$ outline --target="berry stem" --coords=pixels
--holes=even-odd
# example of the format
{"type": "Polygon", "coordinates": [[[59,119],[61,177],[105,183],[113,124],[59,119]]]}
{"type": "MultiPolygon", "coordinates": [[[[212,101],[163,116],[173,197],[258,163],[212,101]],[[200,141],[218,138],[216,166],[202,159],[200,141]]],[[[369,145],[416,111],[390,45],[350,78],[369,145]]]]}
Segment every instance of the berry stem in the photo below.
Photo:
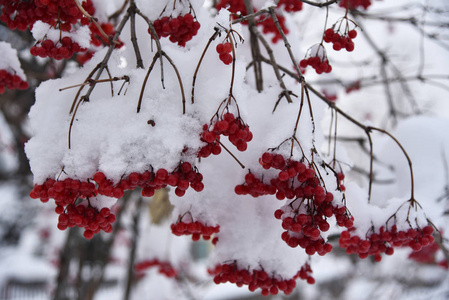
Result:
{"type": "Polygon", "coordinates": [[[203,51],[201,56],[194,73],[193,77],[191,95],[191,103],[194,104],[194,97],[195,85],[198,72],[201,64],[204,58],[205,54],[211,43],[214,40],[220,35],[220,30],[219,28],[215,28],[215,32],[214,33],[209,39],[203,51]]]}
{"type": "MultiPolygon", "coordinates": [[[[150,74],[155,64],[158,59],[162,61],[162,56],[164,56],[171,65],[175,72],[177,76],[179,85],[181,90],[182,104],[182,110],[184,115],[186,111],[185,106],[186,100],[184,90],[180,74],[176,66],[172,60],[164,51],[160,50],[154,55],[152,62],[144,79],[144,81],[142,85],[141,91],[138,102],[137,109],[137,113],[139,113],[141,108],[142,101],[145,88],[150,74]]],[[[161,81],[163,81],[163,77],[161,77],[161,81]]]]}
{"type": "Polygon", "coordinates": [[[227,37],[228,37],[232,46],[232,58],[233,56],[232,65],[232,69],[230,86],[229,93],[229,102],[233,94],[233,88],[235,76],[235,60],[236,62],[235,55],[235,42],[233,36],[229,33],[233,30],[231,28],[227,33],[227,37]]]}
{"type": "Polygon", "coordinates": [[[229,149],[220,142],[220,140],[216,139],[216,143],[217,141],[220,145],[222,147],[231,155],[242,168],[243,169],[245,169],[245,167],[237,158],[229,149]]]}
{"type": "Polygon", "coordinates": [[[412,162],[408,154],[400,142],[391,134],[385,130],[384,130],[380,128],[369,126],[365,128],[369,131],[375,130],[387,135],[388,136],[396,143],[403,153],[407,160],[409,167],[410,174],[411,190],[411,194],[410,201],[415,202],[416,202],[415,198],[414,197],[414,176],[413,171],[412,162]]]}

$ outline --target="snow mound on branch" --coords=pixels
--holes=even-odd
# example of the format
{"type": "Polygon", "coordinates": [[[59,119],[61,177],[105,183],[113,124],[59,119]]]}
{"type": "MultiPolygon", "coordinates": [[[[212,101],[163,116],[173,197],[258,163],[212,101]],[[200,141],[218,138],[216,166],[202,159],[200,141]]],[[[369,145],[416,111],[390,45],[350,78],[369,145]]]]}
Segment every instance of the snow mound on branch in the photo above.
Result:
{"type": "Polygon", "coordinates": [[[65,37],[71,37],[72,41],[78,44],[83,48],[88,48],[90,45],[90,30],[88,26],[81,26],[68,32],[59,30],[54,28],[50,25],[41,21],[36,21],[33,25],[32,32],[33,36],[36,41],[40,41],[44,39],[47,39],[52,41],[56,44],[65,37]]]}
{"type": "MultiPolygon", "coordinates": [[[[119,95],[115,94],[123,82],[114,83],[114,97],[111,97],[111,86],[109,82],[97,83],[89,101],[81,101],[75,98],[78,88],[59,91],[60,88],[68,87],[76,83],[82,83],[88,76],[89,68],[86,67],[72,77],[44,82],[36,91],[36,102],[30,113],[30,124],[34,131],[34,137],[25,145],[36,183],[41,183],[47,178],[57,178],[63,169],[62,178],[69,177],[85,180],[90,177],[98,170],[105,172],[109,178],[115,181],[132,172],[142,172],[151,168],[162,168],[173,169],[180,160],[184,149],[197,149],[201,144],[199,137],[201,126],[197,119],[182,114],[182,104],[178,90],[164,90],[157,84],[150,88],[148,83],[144,94],[140,113],[135,113],[145,71],[139,70],[129,72],[130,81],[126,92],[119,95]],[[74,102],[76,107],[73,112],[69,113],[74,102]]],[[[112,64],[108,69],[112,74],[121,76],[125,70],[120,69],[112,64]]],[[[97,60],[88,65],[97,64],[102,55],[97,55],[97,60]]],[[[87,91],[88,85],[83,88],[83,92],[87,91]]],[[[103,75],[102,79],[107,79],[107,75],[103,75]]],[[[166,73],[166,80],[171,77],[166,73]]]]}
{"type": "Polygon", "coordinates": [[[5,70],[12,74],[18,75],[23,81],[26,81],[26,77],[21,67],[17,52],[9,43],[2,41],[0,41],[0,53],[3,55],[0,55],[0,70],[5,70]]]}

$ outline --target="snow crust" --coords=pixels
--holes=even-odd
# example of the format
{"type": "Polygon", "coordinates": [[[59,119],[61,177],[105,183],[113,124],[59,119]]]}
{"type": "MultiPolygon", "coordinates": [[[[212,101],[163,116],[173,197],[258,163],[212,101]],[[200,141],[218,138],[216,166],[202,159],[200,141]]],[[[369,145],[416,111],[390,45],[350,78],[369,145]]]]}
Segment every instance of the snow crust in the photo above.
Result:
{"type": "Polygon", "coordinates": [[[0,53],[3,53],[0,57],[0,70],[5,70],[12,74],[17,75],[24,81],[26,81],[26,77],[21,67],[20,62],[18,58],[18,54],[16,50],[12,47],[10,43],[4,41],[0,41],[0,53]]]}

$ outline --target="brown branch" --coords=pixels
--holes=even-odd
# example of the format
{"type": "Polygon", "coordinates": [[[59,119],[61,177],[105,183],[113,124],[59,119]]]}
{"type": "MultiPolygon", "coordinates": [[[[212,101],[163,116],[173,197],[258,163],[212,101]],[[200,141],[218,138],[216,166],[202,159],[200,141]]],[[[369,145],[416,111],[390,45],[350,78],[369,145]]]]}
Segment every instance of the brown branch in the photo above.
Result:
{"type": "MultiPolygon", "coordinates": [[[[260,49],[257,37],[255,35],[255,29],[256,25],[254,17],[250,17],[248,20],[248,27],[250,31],[250,36],[251,52],[253,64],[256,86],[257,91],[260,92],[263,90],[263,76],[260,57],[261,57],[260,49]]],[[[254,10],[251,0],[244,0],[245,7],[247,12],[253,12],[254,10]]]]}
{"type": "Polygon", "coordinates": [[[135,18],[136,12],[136,6],[134,1],[132,1],[129,7],[133,7],[134,14],[131,14],[131,22],[130,26],[131,34],[131,43],[132,43],[136,58],[136,68],[140,69],[144,67],[143,62],[140,51],[137,41],[135,18]]]}
{"type": "MultiPolygon", "coordinates": [[[[270,58],[271,63],[270,64],[272,67],[276,77],[283,91],[280,98],[283,96],[287,97],[286,98],[288,103],[292,103],[293,102],[290,95],[291,95],[291,91],[287,89],[279,70],[278,64],[277,64],[275,56],[272,49],[266,40],[257,28],[255,26],[249,28],[252,33],[259,39],[264,46],[270,58]]],[[[262,56],[257,57],[260,61],[262,60],[262,56]]]]}
{"type": "Polygon", "coordinates": [[[280,25],[274,9],[274,7],[269,7],[269,12],[274,22],[276,27],[282,38],[284,42],[284,44],[289,54],[291,60],[294,66],[296,72],[299,79],[298,81],[301,82],[305,80],[299,68],[299,66],[293,53],[291,49],[291,46],[287,38],[280,25]]]}

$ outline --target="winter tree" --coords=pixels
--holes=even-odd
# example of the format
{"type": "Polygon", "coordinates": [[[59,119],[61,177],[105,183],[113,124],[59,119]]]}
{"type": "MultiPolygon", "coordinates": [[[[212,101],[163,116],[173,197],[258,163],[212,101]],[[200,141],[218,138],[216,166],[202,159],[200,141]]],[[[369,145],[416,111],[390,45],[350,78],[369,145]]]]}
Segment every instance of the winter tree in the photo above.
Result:
{"type": "MultiPolygon", "coordinates": [[[[425,299],[446,299],[448,292],[448,200],[449,172],[448,107],[448,6],[445,1],[303,0],[113,0],[0,0],[1,48],[0,69],[2,165],[0,176],[6,196],[0,230],[4,252],[14,258],[34,257],[46,266],[44,271],[34,273],[47,287],[47,298],[68,299],[154,299],[229,299],[236,290],[244,297],[253,294],[280,299],[425,299]]],[[[12,265],[2,264],[17,271],[1,274],[4,287],[10,277],[26,278],[19,270],[29,270],[33,263],[12,265]]]]}

